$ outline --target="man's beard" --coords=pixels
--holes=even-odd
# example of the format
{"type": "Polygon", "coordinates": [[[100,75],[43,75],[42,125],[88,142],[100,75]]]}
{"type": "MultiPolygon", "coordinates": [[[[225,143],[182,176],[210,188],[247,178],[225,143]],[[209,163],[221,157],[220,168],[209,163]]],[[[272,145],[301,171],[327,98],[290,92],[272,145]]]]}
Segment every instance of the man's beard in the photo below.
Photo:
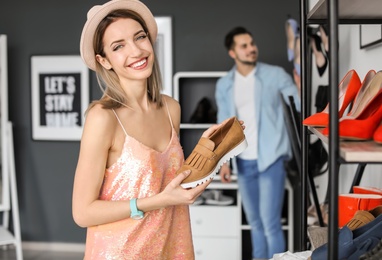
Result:
{"type": "MultiPolygon", "coordinates": [[[[256,66],[257,62],[257,57],[255,61],[250,61],[238,59],[243,65],[256,66]]],[[[256,51],[254,54],[257,55],[256,51]]]]}
{"type": "Polygon", "coordinates": [[[258,61],[251,61],[253,62],[249,61],[244,61],[240,60],[241,63],[245,65],[256,66],[257,62],[258,61]]]}

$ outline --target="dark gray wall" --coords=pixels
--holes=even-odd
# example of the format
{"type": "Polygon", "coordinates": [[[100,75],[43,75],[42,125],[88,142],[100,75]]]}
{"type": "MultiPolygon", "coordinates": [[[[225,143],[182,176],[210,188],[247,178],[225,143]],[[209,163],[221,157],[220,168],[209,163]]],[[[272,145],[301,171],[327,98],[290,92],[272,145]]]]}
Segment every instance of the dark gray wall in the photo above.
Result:
{"type": "MultiPolygon", "coordinates": [[[[74,224],[71,213],[71,200],[72,186],[79,148],[79,142],[33,141],[31,137],[31,102],[30,59],[31,55],[54,55],[79,54],[79,39],[88,9],[95,4],[103,3],[106,1],[78,0],[23,0],[19,1],[9,0],[0,0],[0,34],[8,35],[9,91],[9,117],[14,125],[14,135],[15,153],[22,235],[23,241],[85,242],[85,231],[74,224]]],[[[177,0],[144,0],[155,16],[169,16],[173,18],[174,73],[181,71],[222,71],[230,69],[233,64],[223,45],[223,39],[227,31],[237,25],[242,25],[251,30],[260,50],[260,60],[266,62],[283,66],[289,73],[293,66],[287,62],[284,24],[288,14],[295,18],[299,15],[299,0],[195,0],[191,1],[177,0]]],[[[92,75],[90,91],[92,100],[98,98],[99,94],[94,75],[92,75]]]]}

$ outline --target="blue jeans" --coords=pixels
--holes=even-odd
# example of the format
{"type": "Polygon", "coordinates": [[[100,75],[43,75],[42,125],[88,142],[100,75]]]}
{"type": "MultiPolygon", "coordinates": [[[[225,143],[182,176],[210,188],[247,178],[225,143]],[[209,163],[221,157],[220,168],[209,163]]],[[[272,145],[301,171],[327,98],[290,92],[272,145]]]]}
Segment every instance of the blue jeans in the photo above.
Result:
{"type": "Polygon", "coordinates": [[[237,157],[238,177],[239,191],[242,198],[243,207],[246,218],[251,228],[252,250],[252,258],[264,258],[268,259],[272,258],[275,253],[285,252],[285,237],[282,229],[281,218],[285,188],[285,184],[286,172],[284,166],[285,157],[281,157],[263,172],[259,172],[257,164],[257,160],[244,160],[237,157]]]}

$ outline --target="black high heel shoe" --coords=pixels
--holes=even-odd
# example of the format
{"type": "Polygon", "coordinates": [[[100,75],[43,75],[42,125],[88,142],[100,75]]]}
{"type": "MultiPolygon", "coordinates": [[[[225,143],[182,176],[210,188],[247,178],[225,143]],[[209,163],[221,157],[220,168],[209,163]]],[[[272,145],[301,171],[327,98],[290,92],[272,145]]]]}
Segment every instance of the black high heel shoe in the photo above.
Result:
{"type": "Polygon", "coordinates": [[[313,53],[315,57],[316,66],[320,77],[321,76],[324,74],[328,64],[328,60],[321,46],[322,42],[320,37],[316,34],[314,34],[310,36],[310,43],[313,53]]]}

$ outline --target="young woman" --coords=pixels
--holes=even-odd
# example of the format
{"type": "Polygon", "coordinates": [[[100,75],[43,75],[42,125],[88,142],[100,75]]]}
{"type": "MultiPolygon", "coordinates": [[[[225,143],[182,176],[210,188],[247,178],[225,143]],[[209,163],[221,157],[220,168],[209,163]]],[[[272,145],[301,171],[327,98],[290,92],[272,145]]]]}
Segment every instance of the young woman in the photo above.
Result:
{"type": "MultiPolygon", "coordinates": [[[[159,70],[153,47],[157,34],[157,26],[154,18],[148,8],[138,0],[115,0],[93,7],[88,13],[88,18],[83,29],[80,46],[81,56],[89,68],[95,71],[104,94],[101,99],[93,102],[88,109],[82,138],[78,163],[75,175],[73,193],[73,218],[79,226],[87,228],[85,259],[194,259],[188,206],[201,194],[210,182],[209,181],[193,189],[183,189],[180,184],[190,172],[176,173],[184,161],[183,152],[178,138],[180,123],[180,106],[173,98],[160,94],[161,84],[159,70]]],[[[219,125],[214,125],[202,134],[207,138],[219,125]]]]}

